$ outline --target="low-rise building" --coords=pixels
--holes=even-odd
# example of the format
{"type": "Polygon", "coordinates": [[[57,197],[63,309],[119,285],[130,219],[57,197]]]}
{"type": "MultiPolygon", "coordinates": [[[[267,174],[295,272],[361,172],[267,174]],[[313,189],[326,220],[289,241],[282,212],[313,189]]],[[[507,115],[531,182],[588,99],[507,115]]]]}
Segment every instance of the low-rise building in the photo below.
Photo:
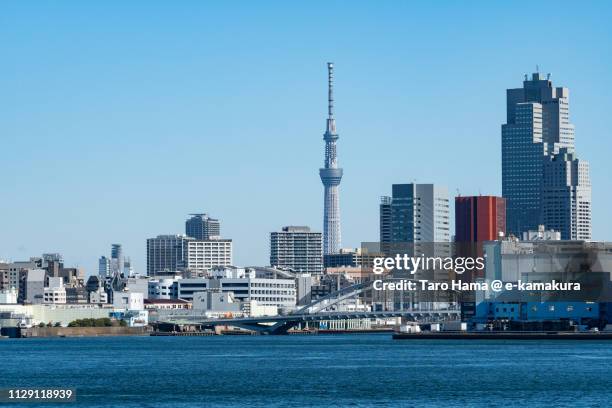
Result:
{"type": "Polygon", "coordinates": [[[144,300],[144,306],[146,310],[169,310],[188,309],[192,309],[192,303],[185,300],[179,299],[153,299],[149,298],[144,300]]]}
{"type": "Polygon", "coordinates": [[[6,289],[0,290],[0,304],[16,304],[18,299],[17,289],[13,288],[9,288],[11,289],[6,289]]]}
{"type": "Polygon", "coordinates": [[[43,303],[48,304],[66,304],[66,289],[64,286],[62,277],[50,277],[48,280],[48,286],[44,288],[43,295],[43,303]]]}
{"type": "Polygon", "coordinates": [[[153,279],[148,282],[148,298],[157,300],[164,299],[174,299],[178,298],[178,279],[170,278],[166,278],[162,279],[153,279]]]}
{"type": "Polygon", "coordinates": [[[557,241],[561,240],[561,232],[553,229],[545,229],[545,225],[539,225],[537,230],[530,230],[523,232],[522,237],[523,241],[557,241]]]}
{"type": "Polygon", "coordinates": [[[181,279],[176,281],[178,298],[190,301],[194,301],[194,294],[212,289],[218,289],[223,293],[232,292],[235,299],[240,302],[256,301],[260,306],[271,306],[282,309],[290,310],[295,308],[297,295],[295,278],[280,278],[258,277],[255,268],[241,268],[230,266],[212,268],[208,278],[201,278],[181,279]]]}
{"type": "Polygon", "coordinates": [[[137,292],[133,292],[125,291],[123,292],[114,292],[113,299],[113,305],[115,309],[120,309],[133,311],[137,311],[144,310],[144,297],[143,293],[137,292]]]}
{"type": "Polygon", "coordinates": [[[323,258],[325,268],[350,267],[358,267],[372,265],[375,255],[363,252],[361,248],[341,248],[338,253],[329,254],[325,254],[323,258]]]}
{"type": "Polygon", "coordinates": [[[225,316],[229,314],[238,314],[242,312],[242,303],[234,297],[233,293],[222,292],[218,289],[210,289],[203,292],[199,292],[194,295],[193,302],[193,309],[199,312],[203,312],[207,315],[216,317],[225,316]]]}

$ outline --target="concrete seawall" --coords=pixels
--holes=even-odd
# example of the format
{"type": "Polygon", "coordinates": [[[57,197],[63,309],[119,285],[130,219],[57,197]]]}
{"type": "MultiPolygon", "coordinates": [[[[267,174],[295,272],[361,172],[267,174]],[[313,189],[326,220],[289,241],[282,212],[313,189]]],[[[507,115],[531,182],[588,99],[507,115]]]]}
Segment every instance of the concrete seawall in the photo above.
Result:
{"type": "Polygon", "coordinates": [[[146,327],[127,327],[114,326],[110,327],[43,327],[45,328],[35,327],[21,330],[21,337],[85,337],[108,336],[119,336],[142,335],[147,335],[150,330],[146,327]]]}

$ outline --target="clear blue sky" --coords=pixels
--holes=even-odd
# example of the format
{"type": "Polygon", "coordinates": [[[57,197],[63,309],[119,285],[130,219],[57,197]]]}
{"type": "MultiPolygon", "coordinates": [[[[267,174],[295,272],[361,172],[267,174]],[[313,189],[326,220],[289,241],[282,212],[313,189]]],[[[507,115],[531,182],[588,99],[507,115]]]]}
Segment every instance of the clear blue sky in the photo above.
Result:
{"type": "Polygon", "coordinates": [[[542,72],[550,72],[555,85],[571,88],[571,120],[575,124],[578,155],[592,164],[594,239],[612,239],[611,192],[612,21],[612,3],[543,1],[509,2],[302,2],[122,2],[13,2],[0,3],[0,186],[0,257],[19,261],[46,252],[62,252],[68,264],[84,266],[89,274],[96,271],[98,256],[109,253],[111,243],[120,242],[138,270],[145,270],[145,239],[162,233],[182,233],[187,213],[205,211],[221,219],[223,236],[235,239],[235,264],[267,264],[269,232],[289,224],[306,225],[322,230],[322,186],[317,172],[323,161],[326,102],[326,61],[336,62],[336,111],[339,134],[339,159],[345,173],[341,188],[343,246],[358,246],[361,241],[378,239],[378,197],[389,193],[392,183],[417,181],[445,184],[452,194],[501,194],[500,128],[505,119],[505,88],[521,86],[522,77],[539,65],[542,72]]]}

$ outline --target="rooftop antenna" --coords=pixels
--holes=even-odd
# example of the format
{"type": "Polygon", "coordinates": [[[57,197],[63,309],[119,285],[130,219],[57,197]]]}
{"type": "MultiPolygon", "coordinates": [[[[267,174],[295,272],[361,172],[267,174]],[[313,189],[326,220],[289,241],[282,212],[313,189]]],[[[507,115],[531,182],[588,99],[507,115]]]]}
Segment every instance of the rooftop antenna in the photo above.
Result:
{"type": "Polygon", "coordinates": [[[333,112],[333,101],[334,103],[333,94],[333,65],[332,61],[327,63],[328,67],[328,116],[330,119],[333,118],[334,113],[333,112]]]}
{"type": "Polygon", "coordinates": [[[551,74],[549,73],[547,73],[547,80],[550,80],[551,74]]]}
{"type": "Polygon", "coordinates": [[[539,73],[539,65],[536,65],[536,73],[539,73]]]}

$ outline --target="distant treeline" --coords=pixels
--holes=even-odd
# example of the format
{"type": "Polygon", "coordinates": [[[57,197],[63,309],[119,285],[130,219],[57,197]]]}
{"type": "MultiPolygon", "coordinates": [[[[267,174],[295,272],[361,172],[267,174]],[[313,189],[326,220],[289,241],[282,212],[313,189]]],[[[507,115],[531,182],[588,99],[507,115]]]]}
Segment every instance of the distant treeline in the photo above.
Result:
{"type": "MultiPolygon", "coordinates": [[[[110,327],[118,324],[113,324],[113,321],[109,318],[86,318],[84,319],[78,319],[73,321],[68,324],[68,327],[110,327]]],[[[118,323],[119,326],[125,326],[128,324],[124,320],[120,320],[118,323]]]]}

